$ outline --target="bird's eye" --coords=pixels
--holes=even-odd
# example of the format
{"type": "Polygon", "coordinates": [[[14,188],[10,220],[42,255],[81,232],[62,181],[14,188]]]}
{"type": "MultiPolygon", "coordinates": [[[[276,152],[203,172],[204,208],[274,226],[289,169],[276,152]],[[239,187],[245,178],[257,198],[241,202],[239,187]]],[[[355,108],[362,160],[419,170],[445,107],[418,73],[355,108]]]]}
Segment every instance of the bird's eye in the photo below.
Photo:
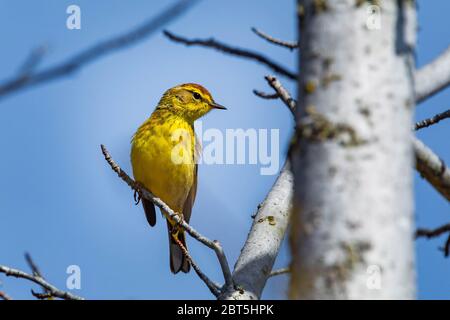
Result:
{"type": "Polygon", "coordinates": [[[194,98],[198,100],[200,100],[201,99],[201,95],[199,93],[195,92],[194,91],[193,96],[194,98]]]}

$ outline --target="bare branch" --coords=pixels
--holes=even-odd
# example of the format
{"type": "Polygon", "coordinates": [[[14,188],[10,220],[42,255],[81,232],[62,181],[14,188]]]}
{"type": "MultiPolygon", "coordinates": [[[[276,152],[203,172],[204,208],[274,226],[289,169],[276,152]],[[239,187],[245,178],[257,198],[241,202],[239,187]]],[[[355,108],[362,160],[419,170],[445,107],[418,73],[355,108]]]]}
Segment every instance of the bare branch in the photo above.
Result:
{"type": "Polygon", "coordinates": [[[448,110],[446,111],[438,114],[430,118],[417,122],[414,127],[414,131],[415,129],[416,131],[426,127],[430,126],[439,122],[447,118],[450,118],[450,110],[448,110]]]}
{"type": "Polygon", "coordinates": [[[429,229],[421,228],[417,229],[416,234],[416,238],[424,237],[428,238],[432,238],[437,237],[443,234],[443,233],[450,232],[450,224],[446,224],[444,225],[439,227],[435,229],[429,229]]]}
{"type": "Polygon", "coordinates": [[[20,74],[23,76],[29,75],[38,65],[40,63],[47,52],[47,46],[42,45],[31,51],[31,52],[28,57],[25,61],[20,70],[20,74]]]}
{"type": "Polygon", "coordinates": [[[219,297],[221,292],[220,290],[220,286],[215,283],[208,278],[201,270],[190,255],[187,249],[178,238],[173,237],[174,240],[178,245],[181,249],[183,253],[189,261],[195,271],[199,277],[206,285],[214,296],[217,298],[219,297]]]}
{"type": "Polygon", "coordinates": [[[450,224],[446,224],[435,229],[417,229],[416,234],[416,238],[425,237],[428,239],[438,237],[443,234],[449,232],[448,237],[444,247],[444,253],[445,257],[448,257],[450,253],[450,224]]]}
{"type": "Polygon", "coordinates": [[[190,46],[193,45],[206,47],[215,49],[228,54],[250,59],[261,63],[265,65],[271,69],[275,72],[279,74],[287,77],[292,80],[297,80],[297,75],[283,67],[282,66],[259,53],[251,51],[251,50],[232,47],[228,45],[215,40],[213,38],[207,39],[188,39],[174,34],[166,30],[165,29],[164,33],[170,40],[190,46]]]}
{"type": "Polygon", "coordinates": [[[272,271],[269,276],[270,277],[272,277],[284,274],[290,273],[291,271],[289,267],[285,267],[287,268],[283,268],[276,270],[272,271]]]}
{"type": "Polygon", "coordinates": [[[286,231],[290,216],[292,195],[293,191],[293,179],[289,163],[286,163],[283,168],[278,178],[265,199],[263,203],[259,206],[246,242],[236,263],[233,274],[235,285],[234,289],[224,293],[221,299],[259,299],[274,263],[286,231]]]}
{"type": "MultiPolygon", "coordinates": [[[[33,260],[31,256],[27,251],[25,254],[25,259],[31,270],[33,275],[41,278],[44,279],[44,278],[36,263],[33,260]]],[[[33,296],[34,296],[39,299],[44,299],[41,297],[46,296],[47,298],[51,297],[51,293],[47,290],[46,289],[44,293],[37,293],[32,290],[31,293],[32,291],[33,296]]]]}
{"type": "Polygon", "coordinates": [[[450,169],[445,165],[444,161],[439,158],[436,154],[418,139],[414,138],[413,143],[416,161],[416,168],[421,175],[423,177],[439,192],[450,202],[450,169]]]}
{"type": "Polygon", "coordinates": [[[271,94],[256,90],[255,88],[253,91],[253,92],[255,95],[261,98],[266,99],[278,99],[279,97],[279,95],[277,93],[273,94],[271,94]]]}
{"type": "Polygon", "coordinates": [[[63,62],[56,65],[35,73],[22,73],[3,84],[0,84],[0,97],[3,97],[16,91],[52,80],[67,75],[71,74],[87,64],[112,52],[122,49],[135,43],[147,37],[164,25],[171,21],[177,17],[199,0],[180,0],[170,7],[155,17],[145,22],[140,26],[130,31],[99,43],[75,55],[63,62]]]}
{"type": "Polygon", "coordinates": [[[0,264],[0,273],[4,273],[6,276],[10,276],[18,278],[26,279],[35,283],[39,285],[46,290],[51,297],[55,297],[67,300],[83,300],[84,298],[73,294],[69,292],[63,291],[57,288],[49,283],[41,277],[37,275],[31,275],[23,271],[16,269],[11,268],[0,264]]]}
{"type": "Polygon", "coordinates": [[[270,86],[274,89],[280,98],[282,100],[292,113],[295,117],[295,112],[297,101],[292,98],[290,94],[282,85],[276,77],[268,75],[265,78],[270,86]]]}
{"type": "Polygon", "coordinates": [[[101,144],[101,149],[105,159],[111,167],[125,183],[126,183],[134,190],[138,192],[140,196],[150,201],[155,205],[169,214],[169,217],[176,221],[187,233],[195,239],[211,249],[215,252],[220,264],[225,282],[225,288],[233,287],[233,280],[227,259],[221,246],[217,240],[211,240],[202,235],[191,226],[184,221],[181,217],[159,198],[155,196],[149,191],[137,183],[124,172],[114,161],[105,146],[101,144]]]}
{"type": "Polygon", "coordinates": [[[38,267],[33,260],[31,256],[27,251],[25,254],[25,258],[27,263],[32,271],[33,275],[38,276],[42,278],[43,278],[42,274],[39,269],[38,267]]]}
{"type": "Polygon", "coordinates": [[[278,39],[271,36],[253,27],[251,29],[255,34],[273,44],[287,48],[291,50],[297,49],[299,46],[297,42],[291,42],[278,39]]]}
{"type": "Polygon", "coordinates": [[[416,102],[418,103],[422,102],[433,95],[446,88],[450,83],[450,46],[445,51],[434,60],[421,68],[415,72],[415,90],[416,102]]]}

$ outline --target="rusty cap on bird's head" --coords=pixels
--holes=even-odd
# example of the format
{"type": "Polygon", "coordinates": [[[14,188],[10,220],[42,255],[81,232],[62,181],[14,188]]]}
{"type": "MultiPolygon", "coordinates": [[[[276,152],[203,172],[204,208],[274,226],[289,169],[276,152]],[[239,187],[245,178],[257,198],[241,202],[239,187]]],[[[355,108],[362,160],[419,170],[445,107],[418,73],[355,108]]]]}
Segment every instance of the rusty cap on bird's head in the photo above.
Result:
{"type": "Polygon", "coordinates": [[[206,88],[198,84],[194,83],[187,83],[177,86],[181,88],[185,89],[189,91],[195,91],[193,92],[199,91],[204,98],[206,98],[208,103],[211,107],[216,109],[227,110],[227,108],[215,102],[210,93],[206,88]]]}

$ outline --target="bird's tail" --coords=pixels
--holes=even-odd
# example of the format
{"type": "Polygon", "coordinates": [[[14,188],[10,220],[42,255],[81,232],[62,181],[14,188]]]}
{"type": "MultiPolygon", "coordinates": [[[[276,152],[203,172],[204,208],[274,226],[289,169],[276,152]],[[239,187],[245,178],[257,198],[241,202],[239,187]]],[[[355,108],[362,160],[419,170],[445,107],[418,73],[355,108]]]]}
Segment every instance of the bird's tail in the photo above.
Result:
{"type": "Polygon", "coordinates": [[[187,249],[185,238],[184,230],[179,229],[176,231],[169,220],[167,220],[168,233],[169,239],[170,261],[170,266],[171,272],[175,274],[179,272],[180,270],[187,274],[190,270],[190,264],[179,245],[174,239],[172,235],[175,232],[177,232],[177,239],[181,242],[183,246],[187,249]]]}

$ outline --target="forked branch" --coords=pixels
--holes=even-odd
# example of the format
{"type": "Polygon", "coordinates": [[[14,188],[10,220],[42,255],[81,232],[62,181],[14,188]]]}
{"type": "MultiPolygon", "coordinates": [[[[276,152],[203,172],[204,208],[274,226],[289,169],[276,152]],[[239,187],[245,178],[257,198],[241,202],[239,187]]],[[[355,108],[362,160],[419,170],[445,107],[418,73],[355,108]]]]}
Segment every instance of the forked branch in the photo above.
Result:
{"type": "Polygon", "coordinates": [[[450,224],[446,224],[435,229],[418,229],[416,232],[416,238],[425,237],[428,239],[438,237],[442,235],[443,234],[448,233],[447,239],[444,248],[444,254],[447,258],[450,254],[450,224]]]}
{"type": "Polygon", "coordinates": [[[284,67],[273,61],[261,54],[247,49],[233,47],[218,41],[212,38],[206,39],[190,39],[176,35],[169,31],[165,30],[164,35],[168,37],[172,41],[184,44],[188,46],[200,46],[215,49],[224,53],[245,58],[256,61],[263,64],[271,69],[275,72],[288,78],[292,80],[296,80],[298,75],[288,70],[284,67]]]}
{"type": "Polygon", "coordinates": [[[4,273],[6,276],[10,276],[18,278],[26,279],[39,285],[45,290],[45,293],[35,293],[32,289],[32,294],[36,297],[40,299],[47,298],[54,298],[52,297],[60,298],[66,300],[85,300],[81,297],[66,291],[61,290],[56,287],[45,280],[42,276],[39,270],[31,258],[27,253],[26,255],[26,259],[32,270],[32,275],[18,269],[11,268],[0,264],[0,273],[4,273]]]}
{"type": "Polygon", "coordinates": [[[269,75],[264,77],[268,83],[273,89],[277,94],[279,97],[289,109],[295,117],[295,112],[297,103],[295,99],[292,98],[289,92],[285,89],[281,83],[276,77],[269,75]]]}
{"type": "MultiPolygon", "coordinates": [[[[101,149],[105,159],[113,170],[122,180],[142,197],[151,202],[164,211],[168,213],[169,217],[174,220],[192,237],[214,251],[219,261],[224,278],[225,283],[223,289],[223,290],[227,290],[231,287],[233,287],[233,280],[227,259],[222,247],[218,241],[209,239],[202,235],[185,221],[164,202],[142,186],[134,181],[126,172],[122,170],[118,164],[114,161],[105,146],[101,144],[101,149]]],[[[215,285],[212,285],[213,281],[208,278],[202,272],[200,277],[214,294],[216,290],[215,285]]],[[[198,270],[196,270],[196,271],[198,275],[198,270]]]]}

